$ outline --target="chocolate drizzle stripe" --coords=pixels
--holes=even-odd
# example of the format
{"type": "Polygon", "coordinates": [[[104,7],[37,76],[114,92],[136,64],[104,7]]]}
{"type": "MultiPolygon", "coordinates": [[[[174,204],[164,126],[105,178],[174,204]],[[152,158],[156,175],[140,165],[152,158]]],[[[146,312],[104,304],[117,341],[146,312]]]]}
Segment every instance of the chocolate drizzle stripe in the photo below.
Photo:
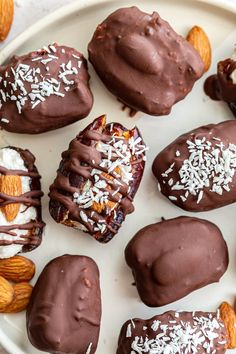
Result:
{"type": "Polygon", "coordinates": [[[7,175],[16,175],[24,177],[28,177],[40,179],[41,177],[42,176],[37,173],[38,172],[19,170],[8,169],[2,166],[0,166],[0,174],[7,175]]]}
{"type": "Polygon", "coordinates": [[[24,224],[0,225],[0,233],[13,237],[13,240],[0,240],[0,246],[4,246],[14,244],[22,245],[29,250],[33,249],[41,243],[41,236],[45,223],[41,219],[41,198],[44,194],[40,189],[40,183],[39,181],[41,177],[38,172],[34,164],[36,158],[27,150],[22,150],[22,149],[9,146],[8,149],[12,149],[18,152],[23,160],[25,165],[28,170],[27,171],[15,169],[8,169],[0,165],[0,174],[7,176],[13,176],[28,177],[30,178],[29,182],[30,190],[18,196],[14,196],[4,193],[0,193],[0,207],[4,207],[10,204],[15,204],[17,203],[25,205],[25,209],[20,213],[24,213],[29,207],[35,207],[36,211],[36,220],[32,220],[24,224]],[[18,234],[12,230],[28,230],[27,234],[18,234]]]}
{"type": "Polygon", "coordinates": [[[62,153],[62,161],[56,178],[50,189],[49,195],[51,199],[50,210],[53,216],[55,215],[51,208],[58,208],[59,204],[69,211],[62,219],[62,223],[72,226],[75,221],[85,226],[90,234],[95,235],[99,232],[101,234],[107,229],[114,235],[117,231],[126,214],[130,213],[134,210],[133,203],[133,197],[135,193],[133,185],[142,173],[144,165],[144,157],[146,148],[136,128],[130,131],[117,123],[113,123],[106,125],[105,117],[101,116],[75,138],[70,144],[68,150],[62,153]],[[115,219],[117,212],[120,212],[119,221],[115,219]],[[142,152],[137,153],[137,149],[142,152]],[[52,200],[57,203],[52,204],[52,200]],[[64,222],[68,218],[68,223],[64,222]]]}
{"type": "Polygon", "coordinates": [[[27,206],[37,206],[41,205],[40,199],[39,198],[43,196],[43,192],[39,191],[30,191],[18,196],[11,196],[4,193],[0,193],[0,199],[4,200],[4,202],[0,201],[0,206],[3,206],[14,203],[19,203],[24,204],[27,206]]]}

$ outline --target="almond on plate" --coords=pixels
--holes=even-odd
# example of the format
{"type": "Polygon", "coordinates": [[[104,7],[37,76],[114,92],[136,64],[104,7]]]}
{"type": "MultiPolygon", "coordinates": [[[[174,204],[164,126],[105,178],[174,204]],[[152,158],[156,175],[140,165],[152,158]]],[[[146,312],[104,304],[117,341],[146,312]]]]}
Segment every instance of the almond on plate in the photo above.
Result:
{"type": "Polygon", "coordinates": [[[228,330],[229,340],[228,349],[232,349],[236,348],[236,315],[233,308],[229,303],[225,302],[223,302],[220,306],[219,308],[220,312],[220,316],[228,330]]]}
{"type": "Polygon", "coordinates": [[[14,1],[12,0],[0,0],[0,41],[4,41],[7,36],[9,32],[13,21],[14,13],[14,1]]]}
{"type": "Polygon", "coordinates": [[[0,259],[0,276],[4,277],[6,279],[17,283],[21,282],[30,281],[33,277],[35,273],[35,265],[31,260],[26,258],[27,257],[19,256],[13,256],[15,257],[4,259],[0,259]]]}
{"type": "Polygon", "coordinates": [[[0,312],[9,313],[16,313],[24,310],[27,308],[31,295],[33,287],[28,283],[27,282],[24,282],[16,284],[13,286],[14,292],[13,301],[0,312]]]}
{"type": "Polygon", "coordinates": [[[205,65],[205,70],[206,72],[209,68],[211,64],[211,46],[208,37],[205,32],[202,28],[198,26],[194,26],[189,32],[187,36],[187,37],[188,42],[190,42],[199,54],[201,57],[205,65]]]}
{"type": "Polygon", "coordinates": [[[5,279],[1,276],[0,277],[0,312],[3,310],[11,303],[13,299],[14,291],[13,286],[5,279]]]}

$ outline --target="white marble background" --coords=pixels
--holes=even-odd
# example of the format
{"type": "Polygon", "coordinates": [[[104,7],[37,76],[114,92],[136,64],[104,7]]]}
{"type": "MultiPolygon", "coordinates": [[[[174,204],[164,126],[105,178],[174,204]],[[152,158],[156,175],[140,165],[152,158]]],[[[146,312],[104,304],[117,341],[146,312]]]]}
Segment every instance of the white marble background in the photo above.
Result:
{"type": "MultiPolygon", "coordinates": [[[[26,29],[35,22],[51,12],[62,6],[70,3],[77,0],[15,0],[15,10],[14,21],[9,35],[5,41],[0,43],[0,49],[8,43],[13,39],[19,34],[26,29]]],[[[4,349],[0,346],[0,354],[8,354],[4,349]]],[[[236,0],[223,0],[226,2],[236,2],[236,0]]],[[[178,0],[175,1],[178,2],[178,0]]],[[[214,2],[214,0],[211,1],[214,2]]]]}

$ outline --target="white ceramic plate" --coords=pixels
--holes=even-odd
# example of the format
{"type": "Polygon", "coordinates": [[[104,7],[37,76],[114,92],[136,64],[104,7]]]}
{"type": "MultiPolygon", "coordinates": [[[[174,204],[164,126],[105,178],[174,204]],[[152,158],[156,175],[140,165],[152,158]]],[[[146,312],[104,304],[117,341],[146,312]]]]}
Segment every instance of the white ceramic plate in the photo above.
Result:
{"type": "MultiPolygon", "coordinates": [[[[36,156],[38,169],[42,175],[42,185],[45,195],[43,199],[43,215],[47,226],[42,245],[36,250],[26,255],[33,259],[37,266],[35,281],[45,264],[54,257],[67,253],[89,255],[95,259],[100,269],[103,309],[100,339],[97,354],[112,354],[116,352],[117,340],[121,326],[129,317],[140,317],[147,318],[170,309],[197,310],[214,310],[223,299],[232,302],[236,291],[235,279],[236,269],[236,204],[213,211],[197,214],[198,217],[209,219],[220,227],[228,244],[230,252],[230,266],[219,284],[214,284],[198,290],[176,303],[157,309],[149,308],[140,301],[135,287],[131,285],[133,280],[130,271],[124,261],[123,251],[128,241],[141,227],[159,220],[161,216],[168,218],[183,215],[195,215],[180,210],[159,194],[156,182],[151,172],[151,165],[154,158],[159,151],[180,134],[200,125],[233,118],[225,104],[213,102],[206,98],[202,90],[203,79],[198,82],[185,100],[175,105],[169,117],[151,117],[141,114],[134,118],[129,118],[115,98],[106,90],[90,66],[91,84],[95,100],[93,110],[86,119],[65,128],[36,136],[1,133],[1,145],[10,144],[30,149],[36,156]],[[57,224],[51,218],[48,211],[48,189],[55,176],[60,159],[60,153],[66,149],[71,139],[92,120],[103,113],[108,114],[108,121],[118,121],[131,128],[135,123],[140,128],[146,143],[150,146],[148,161],[143,179],[135,200],[136,212],[128,216],[119,233],[109,244],[103,245],[95,241],[87,235],[57,224]]],[[[87,45],[97,25],[110,13],[121,6],[136,5],[149,12],[157,10],[163,18],[167,19],[178,33],[185,35],[194,24],[202,26],[210,36],[215,56],[215,60],[230,55],[236,38],[232,33],[235,28],[236,6],[224,5],[222,1],[162,0],[125,0],[79,0],[47,17],[26,31],[0,52],[0,64],[12,55],[25,53],[55,41],[77,48],[87,55],[87,45]]],[[[11,354],[32,354],[40,353],[29,344],[25,329],[25,313],[14,315],[0,315],[0,342],[11,354]]],[[[211,71],[215,71],[215,61],[211,71]]]]}

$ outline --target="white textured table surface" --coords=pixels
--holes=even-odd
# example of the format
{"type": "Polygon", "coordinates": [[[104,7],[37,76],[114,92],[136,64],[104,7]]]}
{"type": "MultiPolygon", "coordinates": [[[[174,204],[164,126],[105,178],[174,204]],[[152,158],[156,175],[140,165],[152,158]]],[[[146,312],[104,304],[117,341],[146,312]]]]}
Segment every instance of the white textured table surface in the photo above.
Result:
{"type": "MultiPolygon", "coordinates": [[[[11,29],[10,33],[8,37],[4,42],[0,43],[0,49],[8,43],[13,39],[20,33],[36,22],[38,20],[45,16],[56,9],[62,6],[70,3],[77,0],[15,0],[15,13],[13,25],[11,29]]],[[[3,350],[0,344],[0,354],[8,354],[4,349],[3,350]]],[[[236,0],[225,0],[225,2],[236,2],[236,0]]],[[[211,1],[214,2],[214,0],[211,1]]]]}

